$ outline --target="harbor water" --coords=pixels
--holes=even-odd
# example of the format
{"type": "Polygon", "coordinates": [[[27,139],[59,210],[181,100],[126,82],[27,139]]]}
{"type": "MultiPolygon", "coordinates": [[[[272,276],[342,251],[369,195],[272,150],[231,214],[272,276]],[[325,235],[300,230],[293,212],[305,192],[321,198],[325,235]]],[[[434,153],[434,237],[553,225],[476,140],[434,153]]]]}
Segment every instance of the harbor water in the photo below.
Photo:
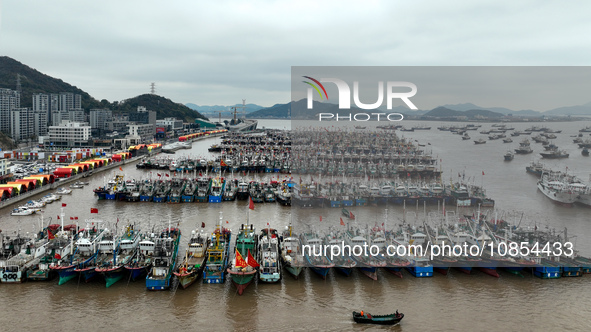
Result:
{"type": "MultiPolygon", "coordinates": [[[[240,297],[230,282],[219,285],[196,283],[189,288],[160,292],[147,291],[143,280],[134,282],[123,279],[107,289],[101,280],[88,283],[74,279],[61,286],[56,281],[16,284],[0,284],[0,331],[45,330],[127,330],[131,331],[206,330],[231,330],[330,331],[380,329],[397,330],[461,331],[474,330],[582,330],[591,327],[591,276],[543,280],[526,273],[521,276],[500,271],[500,278],[493,278],[479,271],[469,276],[453,269],[447,276],[436,274],[431,278],[415,278],[405,271],[402,279],[381,269],[375,282],[356,270],[349,278],[332,271],[324,281],[311,271],[305,270],[297,281],[286,273],[278,284],[254,283],[240,297]],[[398,310],[406,315],[400,325],[382,328],[358,325],[350,318],[353,311],[363,310],[375,314],[388,314],[398,310]]],[[[472,140],[488,137],[475,131],[470,132],[471,140],[463,141],[459,135],[436,130],[436,126],[462,123],[420,122],[433,128],[429,130],[396,133],[423,145],[425,150],[438,159],[444,183],[461,179],[484,187],[505,219],[527,226],[567,233],[582,256],[591,257],[591,208],[576,205],[571,207],[554,204],[536,189],[536,176],[526,173],[525,168],[544,148],[532,141],[533,155],[518,155],[510,162],[503,162],[505,152],[518,146],[523,137],[513,137],[513,144],[497,140],[476,146],[472,140]]],[[[224,226],[236,231],[247,220],[249,202],[159,204],[150,202],[98,201],[91,190],[102,185],[114,175],[110,172],[93,175],[88,186],[62,198],[66,223],[76,216],[82,228],[85,220],[102,220],[107,227],[119,229],[132,222],[141,230],[153,229],[157,232],[171,224],[180,228],[183,233],[179,253],[183,252],[191,232],[205,223],[204,232],[211,232],[222,210],[224,226]],[[98,209],[99,214],[90,214],[91,207],[98,209]]],[[[281,231],[291,220],[296,231],[306,231],[312,226],[322,231],[339,225],[340,209],[300,209],[296,211],[275,203],[257,203],[249,218],[257,232],[268,224],[281,231]]],[[[546,123],[511,123],[516,130],[523,130],[533,125],[543,125],[561,132],[553,142],[571,154],[567,159],[543,161],[550,168],[569,172],[587,181],[591,172],[591,158],[583,156],[571,137],[590,122],[550,122],[546,123]]],[[[386,226],[400,223],[403,218],[403,207],[394,206],[352,208],[358,223],[372,225],[383,222],[388,208],[386,226]]],[[[8,206],[0,212],[0,228],[7,236],[19,228],[21,234],[39,231],[39,215],[17,217],[9,216],[13,206],[8,206]]],[[[219,137],[195,142],[191,150],[179,150],[174,156],[210,157],[208,146],[221,142],[219,137]]],[[[122,167],[126,178],[156,177],[169,171],[135,169],[134,163],[122,167]]],[[[404,219],[410,224],[422,222],[424,214],[423,206],[407,206],[404,219]]],[[[63,205],[57,202],[44,207],[44,224],[55,223],[63,205]]],[[[259,120],[259,127],[290,129],[290,122],[279,120],[259,120]]],[[[263,180],[284,179],[284,174],[260,174],[255,176],[263,180]]],[[[461,210],[458,214],[473,214],[476,208],[461,210]]],[[[403,120],[406,127],[420,123],[403,120]]],[[[491,124],[483,123],[481,129],[491,129],[491,124]]],[[[427,212],[442,208],[430,205],[427,212]]],[[[368,121],[368,127],[377,125],[368,121]]]]}

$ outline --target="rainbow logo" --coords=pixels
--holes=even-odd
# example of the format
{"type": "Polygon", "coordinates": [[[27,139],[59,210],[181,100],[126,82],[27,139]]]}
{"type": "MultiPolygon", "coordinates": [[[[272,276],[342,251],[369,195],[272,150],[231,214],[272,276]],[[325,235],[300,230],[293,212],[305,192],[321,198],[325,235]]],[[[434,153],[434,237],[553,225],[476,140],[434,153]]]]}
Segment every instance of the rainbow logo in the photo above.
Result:
{"type": "MultiPolygon", "coordinates": [[[[309,85],[315,89],[318,93],[322,101],[323,97],[323,96],[319,88],[320,87],[324,93],[324,95],[328,101],[328,98],[327,93],[323,85],[317,80],[311,77],[307,76],[302,76],[312,81],[317,84],[317,86],[307,81],[302,81],[305,83],[309,85]]],[[[311,93],[310,96],[311,98],[311,93]]]]}

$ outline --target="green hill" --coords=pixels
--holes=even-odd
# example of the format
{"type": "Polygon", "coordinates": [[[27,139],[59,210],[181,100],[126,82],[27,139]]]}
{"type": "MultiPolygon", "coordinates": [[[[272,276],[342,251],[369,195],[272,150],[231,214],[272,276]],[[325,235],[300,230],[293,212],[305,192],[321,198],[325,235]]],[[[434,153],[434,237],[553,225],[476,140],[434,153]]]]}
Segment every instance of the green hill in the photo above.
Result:
{"type": "Polygon", "coordinates": [[[20,74],[21,80],[21,107],[32,107],[32,95],[36,93],[52,93],[69,92],[81,95],[82,103],[82,108],[86,109],[97,108],[101,107],[100,103],[86,92],[59,79],[51,77],[42,73],[7,56],[0,56],[0,88],[5,88],[15,90],[17,82],[17,74],[20,74]]]}
{"type": "Polygon", "coordinates": [[[168,117],[175,117],[181,119],[186,122],[192,122],[197,118],[208,119],[198,112],[189,108],[182,104],[176,103],[168,99],[161,96],[150,94],[145,94],[116,103],[118,102],[115,102],[108,107],[116,113],[136,112],[138,106],[144,106],[148,110],[155,111],[157,114],[157,119],[160,119],[168,117]]]}
{"type": "Polygon", "coordinates": [[[21,107],[32,107],[32,95],[36,93],[50,93],[71,92],[81,95],[83,109],[88,110],[95,108],[108,108],[117,113],[137,111],[137,106],[144,106],[149,110],[157,111],[157,118],[160,119],[167,117],[175,117],[191,123],[196,118],[205,118],[203,115],[181,104],[176,103],[166,98],[156,95],[146,94],[131,98],[121,102],[109,102],[105,100],[98,101],[84,91],[59,79],[51,77],[42,73],[7,56],[0,56],[0,88],[5,88],[15,90],[17,82],[17,75],[21,76],[21,107]]]}

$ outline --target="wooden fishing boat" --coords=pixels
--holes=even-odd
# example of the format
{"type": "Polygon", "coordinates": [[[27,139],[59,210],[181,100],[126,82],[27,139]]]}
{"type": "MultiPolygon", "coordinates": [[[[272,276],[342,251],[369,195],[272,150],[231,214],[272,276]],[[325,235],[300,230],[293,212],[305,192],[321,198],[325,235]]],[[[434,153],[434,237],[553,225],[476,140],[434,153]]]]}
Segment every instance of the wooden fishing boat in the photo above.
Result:
{"type": "Polygon", "coordinates": [[[357,312],[353,311],[353,318],[355,322],[359,323],[372,324],[387,325],[391,325],[396,324],[400,322],[405,315],[397,312],[389,315],[372,315],[368,313],[363,312],[357,312]]]}

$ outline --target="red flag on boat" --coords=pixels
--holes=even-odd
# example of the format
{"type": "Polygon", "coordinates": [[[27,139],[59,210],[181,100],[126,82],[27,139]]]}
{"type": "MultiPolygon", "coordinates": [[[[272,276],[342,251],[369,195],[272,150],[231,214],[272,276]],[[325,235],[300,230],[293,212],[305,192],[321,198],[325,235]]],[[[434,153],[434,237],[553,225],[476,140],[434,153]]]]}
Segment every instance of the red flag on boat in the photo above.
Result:
{"type": "Polygon", "coordinates": [[[70,220],[74,220],[74,217],[70,217],[70,220]]]}
{"type": "Polygon", "coordinates": [[[235,256],[236,258],[235,267],[239,267],[243,268],[247,266],[247,263],[241,255],[239,251],[236,248],[235,251],[235,256]]]}
{"type": "Polygon", "coordinates": [[[120,171],[122,171],[122,167],[119,167],[120,171]]]}
{"type": "Polygon", "coordinates": [[[203,221],[201,227],[204,228],[205,228],[205,224],[203,221]]]}
{"type": "Polygon", "coordinates": [[[74,217],[75,220],[78,220],[78,217],[74,217]]]}
{"type": "Polygon", "coordinates": [[[251,254],[250,251],[251,250],[248,250],[248,254],[247,258],[248,262],[248,265],[254,268],[260,267],[258,263],[251,254]]]}
{"type": "Polygon", "coordinates": [[[59,259],[57,260],[61,259],[61,255],[57,253],[54,255],[55,259],[59,259]]]}
{"type": "Polygon", "coordinates": [[[91,215],[93,213],[98,213],[98,209],[96,208],[91,208],[90,211],[91,215]]]}
{"type": "Polygon", "coordinates": [[[485,172],[483,170],[482,173],[483,177],[485,174],[485,172]]]}
{"type": "Polygon", "coordinates": [[[159,173],[156,174],[158,175],[156,176],[161,177],[161,174],[159,173]]]}
{"type": "Polygon", "coordinates": [[[222,160],[220,160],[220,166],[223,167],[227,167],[228,165],[222,160]]]}
{"type": "Polygon", "coordinates": [[[340,221],[340,225],[345,226],[345,224],[341,216],[340,221]]]}
{"type": "Polygon", "coordinates": [[[47,232],[48,239],[51,240],[55,238],[55,237],[51,231],[51,230],[48,229],[47,232]]]}
{"type": "Polygon", "coordinates": [[[355,217],[352,212],[349,211],[349,218],[351,219],[355,219],[355,217]]]}
{"type": "Polygon", "coordinates": [[[68,205],[66,203],[62,203],[62,207],[66,207],[68,205]]]}
{"type": "Polygon", "coordinates": [[[59,214],[57,217],[58,221],[60,218],[59,214]]]}
{"type": "Polygon", "coordinates": [[[322,221],[322,216],[319,216],[319,219],[321,223],[322,221]]]}
{"type": "Polygon", "coordinates": [[[251,197],[249,197],[249,209],[254,210],[254,203],[251,197]]]}
{"type": "Polygon", "coordinates": [[[165,174],[166,177],[169,177],[169,174],[165,174]]]}

